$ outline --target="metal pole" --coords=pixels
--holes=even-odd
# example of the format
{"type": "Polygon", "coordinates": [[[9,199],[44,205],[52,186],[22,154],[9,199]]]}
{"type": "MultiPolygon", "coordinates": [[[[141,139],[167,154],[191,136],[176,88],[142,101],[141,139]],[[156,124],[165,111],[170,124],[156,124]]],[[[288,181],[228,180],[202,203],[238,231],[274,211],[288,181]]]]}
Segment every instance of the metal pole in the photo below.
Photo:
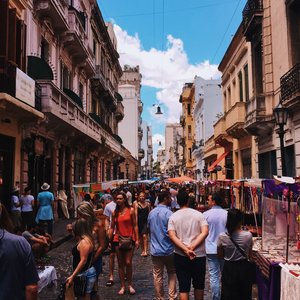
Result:
{"type": "Polygon", "coordinates": [[[290,184],[288,184],[288,204],[287,221],[287,230],[286,247],[286,263],[288,263],[288,259],[289,245],[289,240],[290,224],[290,201],[291,203],[290,194],[290,184]]]}
{"type": "Polygon", "coordinates": [[[285,157],[284,140],[284,126],[285,125],[281,124],[279,126],[279,131],[278,133],[280,141],[280,148],[281,158],[282,172],[282,176],[286,176],[286,162],[285,157]]]}

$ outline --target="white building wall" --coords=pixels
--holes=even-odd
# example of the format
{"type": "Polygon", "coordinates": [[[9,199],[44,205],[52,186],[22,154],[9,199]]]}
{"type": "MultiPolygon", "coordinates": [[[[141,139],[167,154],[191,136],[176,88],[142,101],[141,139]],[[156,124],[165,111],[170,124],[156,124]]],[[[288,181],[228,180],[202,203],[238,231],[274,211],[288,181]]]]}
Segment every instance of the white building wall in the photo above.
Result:
{"type": "Polygon", "coordinates": [[[138,133],[139,119],[138,104],[139,98],[136,92],[135,86],[127,84],[125,85],[119,85],[119,92],[123,98],[124,114],[124,118],[118,125],[118,132],[120,137],[122,138],[124,147],[128,149],[131,153],[134,158],[138,159],[138,152],[139,144],[138,133]]]}

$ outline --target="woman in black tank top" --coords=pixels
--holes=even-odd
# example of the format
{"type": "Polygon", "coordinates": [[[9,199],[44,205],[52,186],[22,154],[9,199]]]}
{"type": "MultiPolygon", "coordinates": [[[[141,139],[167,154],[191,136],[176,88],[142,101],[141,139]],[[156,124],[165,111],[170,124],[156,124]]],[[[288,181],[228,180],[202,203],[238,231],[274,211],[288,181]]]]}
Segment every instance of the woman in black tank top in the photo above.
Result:
{"type": "MultiPolygon", "coordinates": [[[[91,234],[91,228],[90,224],[86,219],[80,218],[74,222],[72,227],[74,232],[75,238],[79,240],[78,244],[72,249],[73,261],[73,272],[70,277],[67,278],[66,284],[67,286],[72,285],[75,277],[82,272],[86,272],[87,279],[86,288],[86,294],[90,294],[92,290],[94,284],[96,280],[96,273],[94,268],[92,264],[94,249],[94,245],[93,240],[91,234]]],[[[81,296],[84,300],[86,295],[81,296]]]]}

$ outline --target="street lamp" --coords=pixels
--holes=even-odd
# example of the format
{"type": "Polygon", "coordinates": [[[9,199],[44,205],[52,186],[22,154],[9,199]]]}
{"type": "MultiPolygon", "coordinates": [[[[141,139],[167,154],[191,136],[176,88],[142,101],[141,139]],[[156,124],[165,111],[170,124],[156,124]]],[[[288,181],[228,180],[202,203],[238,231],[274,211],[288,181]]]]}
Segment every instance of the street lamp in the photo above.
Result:
{"type": "Polygon", "coordinates": [[[276,123],[279,127],[279,129],[277,132],[279,136],[280,142],[281,161],[282,169],[282,176],[286,176],[286,164],[285,157],[284,140],[284,136],[285,132],[284,129],[284,125],[286,125],[288,117],[288,108],[282,106],[281,100],[280,100],[278,105],[273,109],[273,113],[275,118],[276,123]]]}
{"type": "Polygon", "coordinates": [[[127,161],[125,165],[126,169],[126,179],[129,179],[129,164],[127,161]]]}

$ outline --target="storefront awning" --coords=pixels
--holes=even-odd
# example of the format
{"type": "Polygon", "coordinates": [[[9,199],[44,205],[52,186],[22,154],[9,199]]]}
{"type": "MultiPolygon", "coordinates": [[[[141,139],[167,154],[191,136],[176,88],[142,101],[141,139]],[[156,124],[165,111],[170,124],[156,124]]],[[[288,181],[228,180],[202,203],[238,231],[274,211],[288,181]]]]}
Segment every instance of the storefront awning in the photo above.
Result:
{"type": "Polygon", "coordinates": [[[76,93],[69,89],[65,88],[63,90],[66,95],[75,103],[82,108],[83,108],[82,100],[76,93]]]}
{"type": "Polygon", "coordinates": [[[33,56],[28,56],[28,76],[35,80],[52,80],[54,79],[53,72],[51,68],[47,62],[43,59],[39,57],[33,56]]]}
{"type": "Polygon", "coordinates": [[[225,152],[214,161],[208,168],[208,172],[209,172],[213,171],[216,166],[229,154],[229,151],[225,152]]]}

